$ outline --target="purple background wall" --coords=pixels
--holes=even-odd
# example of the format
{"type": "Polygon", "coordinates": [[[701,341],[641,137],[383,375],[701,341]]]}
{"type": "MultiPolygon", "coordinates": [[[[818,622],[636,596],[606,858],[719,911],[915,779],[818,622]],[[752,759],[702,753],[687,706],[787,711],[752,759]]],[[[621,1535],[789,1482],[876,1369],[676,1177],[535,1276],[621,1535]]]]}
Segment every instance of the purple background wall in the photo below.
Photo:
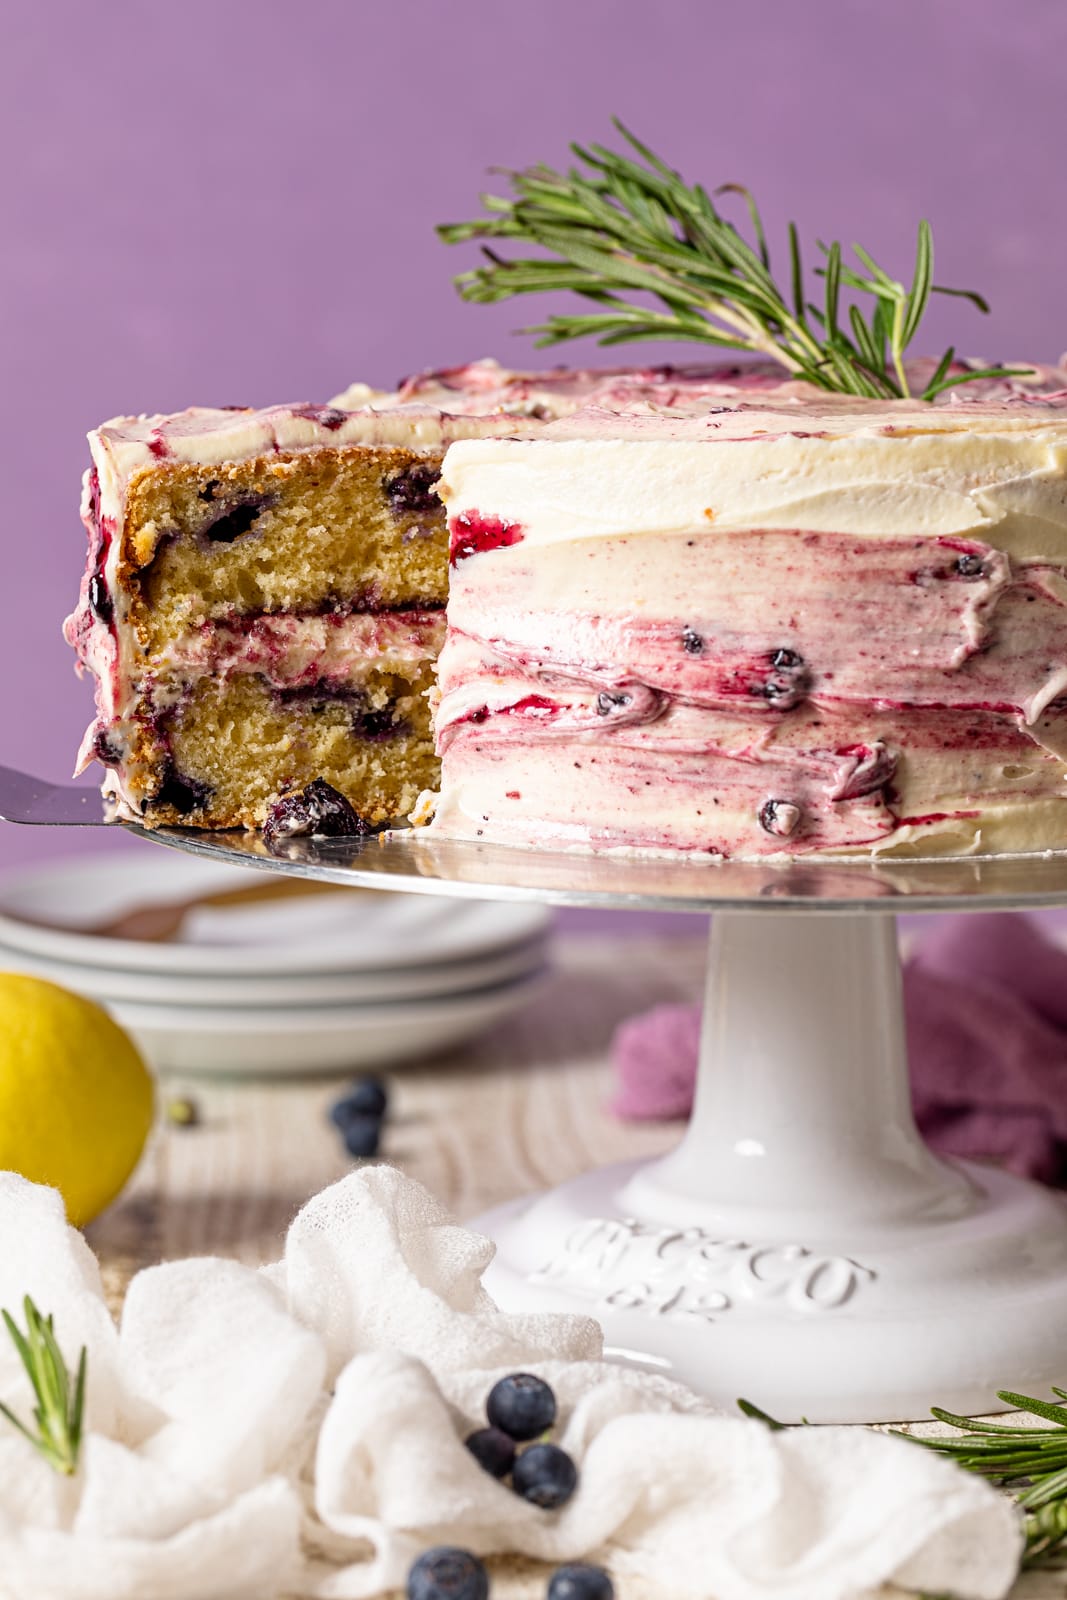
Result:
{"type": "MultiPolygon", "coordinates": [[[[1067,10],[1058,0],[822,0],[803,6],[792,0],[543,0],[527,5],[340,0],[184,0],[179,8],[131,0],[40,0],[7,8],[0,62],[0,428],[4,481],[4,605],[0,639],[4,759],[63,780],[89,714],[89,686],[77,684],[58,625],[75,596],[85,540],[75,511],[87,428],[117,412],[325,398],[355,376],[386,384],[408,370],[489,353],[516,364],[549,362],[510,330],[538,305],[464,307],[448,282],[470,257],[436,243],[432,224],[473,214],[488,166],[564,160],[567,140],[606,138],[614,111],[695,179],[747,182],[761,198],[774,242],[792,215],[806,236],[857,237],[889,265],[908,272],[917,217],[934,221],[941,279],[985,290],[995,309],[985,322],[959,302],[936,304],[927,339],[995,358],[1056,356],[1067,342],[1062,266],[1067,253],[1062,102],[1067,10]]],[[[0,865],[101,845],[87,835],[0,827],[0,865]]]]}

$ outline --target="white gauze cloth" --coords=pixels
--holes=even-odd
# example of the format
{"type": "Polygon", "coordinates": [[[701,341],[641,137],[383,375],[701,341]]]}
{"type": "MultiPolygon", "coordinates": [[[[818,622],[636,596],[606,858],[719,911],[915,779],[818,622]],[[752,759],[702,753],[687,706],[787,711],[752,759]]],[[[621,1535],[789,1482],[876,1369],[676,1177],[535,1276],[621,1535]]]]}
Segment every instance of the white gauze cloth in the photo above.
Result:
{"type": "MultiPolygon", "coordinates": [[[[287,1313],[281,1296],[262,1276],[233,1262],[209,1258],[152,1267],[133,1279],[118,1330],[105,1306],[96,1261],[79,1233],[67,1226],[59,1194],[0,1173],[0,1303],[22,1323],[22,1300],[28,1293],[42,1313],[54,1316],[57,1339],[71,1369],[83,1343],[89,1352],[85,1436],[76,1477],[59,1476],[6,1420],[0,1418],[0,1597],[14,1600],[262,1600],[297,1578],[301,1503],[293,1480],[305,1456],[326,1367],[322,1342],[287,1313]]],[[[33,1412],[32,1392],[12,1342],[0,1331],[0,1399],[27,1422],[33,1412]]]]}
{"type": "MultiPolygon", "coordinates": [[[[982,1600],[1005,1596],[1016,1571],[1022,1543],[1017,1513],[995,1490],[920,1447],[861,1429],[815,1428],[772,1433],[759,1423],[714,1414],[697,1396],[660,1378],[601,1361],[599,1328],[585,1317],[501,1313],[480,1285],[492,1245],[454,1224],[422,1186],[383,1166],[358,1171],[309,1202],[291,1226],[282,1261],[260,1272],[212,1257],[150,1268],[133,1279],[117,1331],[103,1303],[95,1261],[53,1193],[0,1174],[0,1305],[16,1311],[26,1293],[55,1318],[57,1336],[72,1365],[82,1342],[90,1350],[87,1435],[77,1476],[61,1478],[0,1418],[0,1600],[267,1600],[280,1594],[350,1600],[402,1586],[410,1561],[431,1543],[455,1543],[485,1554],[513,1551],[552,1561],[594,1559],[663,1600],[866,1600],[886,1585],[982,1600]],[[524,1502],[477,1466],[462,1439],[484,1420],[485,1394],[498,1376],[519,1369],[543,1374],[561,1402],[557,1439],[579,1464],[579,1489],[565,1508],[551,1513],[524,1502]]],[[[30,1389],[11,1346],[0,1341],[0,1397],[23,1417],[31,1412],[30,1389]]]]}

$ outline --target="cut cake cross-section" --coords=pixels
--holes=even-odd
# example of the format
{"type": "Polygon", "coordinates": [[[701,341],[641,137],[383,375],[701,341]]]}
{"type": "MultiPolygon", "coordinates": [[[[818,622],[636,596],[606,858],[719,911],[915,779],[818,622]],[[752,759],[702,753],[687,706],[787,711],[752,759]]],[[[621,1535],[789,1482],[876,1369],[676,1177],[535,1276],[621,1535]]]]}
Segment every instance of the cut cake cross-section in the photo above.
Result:
{"type": "Polygon", "coordinates": [[[444,631],[448,536],[434,487],[446,445],[454,437],[522,429],[529,404],[521,379],[481,363],[379,395],[358,384],[327,406],[298,405],[256,410],[194,408],[178,415],[115,419],[90,434],[92,465],[85,477],[82,512],[89,536],[89,557],[77,608],[64,627],[81,667],[96,678],[97,714],[83,741],[78,771],[95,757],[108,769],[104,787],[120,816],[152,826],[178,824],[215,828],[260,826],[278,797],[321,778],[345,796],[363,820],[372,824],[403,816],[437,776],[427,697],[444,631]]]}
{"type": "MultiPolygon", "coordinates": [[[[520,372],[485,361],[410,378],[394,393],[356,384],[325,406],[291,405],[259,410],[193,408],[177,415],[118,418],[90,434],[92,465],[85,479],[82,512],[89,536],[89,556],[77,608],[64,627],[81,669],[96,678],[97,713],[83,741],[78,770],[99,759],[117,816],[150,826],[261,827],[277,798],[320,778],[340,792],[369,825],[405,816],[440,775],[430,723],[435,661],[443,641],[449,565],[447,530],[435,487],[446,446],[460,438],[530,436],[581,406],[609,412],[675,385],[713,400],[733,392],[738,368],[520,372]]],[[[745,384],[768,381],[752,372],[745,384]]]]}

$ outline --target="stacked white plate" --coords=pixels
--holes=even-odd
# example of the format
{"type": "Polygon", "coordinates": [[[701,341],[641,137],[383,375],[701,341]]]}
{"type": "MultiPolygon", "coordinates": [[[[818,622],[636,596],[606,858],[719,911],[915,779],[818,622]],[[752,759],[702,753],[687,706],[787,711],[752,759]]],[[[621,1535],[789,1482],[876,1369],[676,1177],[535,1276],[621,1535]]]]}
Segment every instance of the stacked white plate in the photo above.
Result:
{"type": "Polygon", "coordinates": [[[58,864],[0,881],[0,970],[31,972],[102,1002],[135,1037],[150,1062],[160,1071],[286,1075],[349,1069],[438,1056],[507,1015],[529,998],[545,969],[549,915],[543,907],[350,889],[302,892],[293,880],[149,849],[58,864]],[[185,906],[177,930],[164,940],[118,936],[129,913],[185,906]]]}

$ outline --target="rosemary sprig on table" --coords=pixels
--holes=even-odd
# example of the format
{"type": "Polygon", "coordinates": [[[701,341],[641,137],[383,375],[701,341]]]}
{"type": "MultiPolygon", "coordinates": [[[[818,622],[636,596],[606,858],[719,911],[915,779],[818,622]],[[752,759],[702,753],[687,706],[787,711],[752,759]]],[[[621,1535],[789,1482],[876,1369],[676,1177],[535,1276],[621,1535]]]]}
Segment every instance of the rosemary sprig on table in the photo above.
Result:
{"type": "MultiPolygon", "coordinates": [[[[1024,1515],[1025,1546],[1022,1565],[1032,1567],[1067,1556],[1067,1390],[1053,1387],[1057,1402],[1046,1402],[1011,1391],[998,1391],[998,1399],[1014,1410],[1027,1412],[1052,1425],[1045,1428],[971,1419],[937,1407],[932,1408],[933,1418],[960,1431],[964,1436],[917,1436],[893,1429],[893,1435],[947,1456],[962,1468],[988,1478],[996,1486],[1010,1491],[1024,1515]]],[[[748,1417],[762,1422],[774,1432],[788,1427],[743,1398],[737,1406],[748,1417]]]]}
{"type": "Polygon", "coordinates": [[[1067,1409],[1067,1391],[1053,1387],[1057,1402],[1046,1402],[1009,1391],[998,1391],[998,1398],[1013,1409],[1029,1413],[1052,1425],[1044,1428],[974,1420],[934,1407],[932,1414],[938,1420],[959,1429],[964,1436],[919,1438],[913,1441],[951,1457],[959,1466],[987,1477],[999,1486],[1010,1489],[1025,1517],[1026,1546],[1023,1565],[1030,1566],[1067,1555],[1067,1409]]]}
{"type": "Polygon", "coordinates": [[[21,1331],[8,1311],[2,1311],[3,1321],[25,1367],[37,1401],[34,1411],[36,1432],[22,1422],[7,1406],[0,1402],[0,1413],[27,1438],[56,1471],[69,1476],[76,1471],[81,1441],[87,1369],[87,1349],[82,1347],[73,1383],[55,1336],[52,1316],[43,1317],[28,1295],[24,1301],[26,1332],[21,1331]]]}
{"type": "MultiPolygon", "coordinates": [[[[840,243],[819,244],[823,292],[818,303],[807,298],[798,229],[789,223],[790,284],[787,292],[774,279],[762,216],[751,193],[739,184],[724,184],[711,195],[700,185],[692,186],[614,118],[614,124],[639,160],[599,144],[570,146],[582,165],[561,173],[546,164],[508,173],[513,197],[482,196],[488,216],[436,230],[445,243],[509,239],[542,249],[543,256],[505,259],[491,246],[482,247],[486,263],[457,277],[455,283],[466,300],[485,304],[534,292],[571,290],[600,308],[583,315],[562,313],[529,330],[545,346],[593,335],[602,346],[649,339],[703,342],[772,357],[792,373],[826,390],[871,398],[905,398],[911,395],[904,359],[933,293],[959,296],[988,312],[982,296],[933,283],[933,241],[929,222],[920,221],[911,285],[896,280],[857,244],[852,247],[858,265],[846,265],[840,243]],[[741,197],[747,209],[754,243],[749,243],[714,204],[723,193],[741,197]],[[854,303],[843,306],[842,289],[874,298],[868,316],[854,303]]],[[[928,401],[955,385],[1030,371],[995,366],[954,371],[955,350],[946,350],[918,398],[928,401]]]]}

